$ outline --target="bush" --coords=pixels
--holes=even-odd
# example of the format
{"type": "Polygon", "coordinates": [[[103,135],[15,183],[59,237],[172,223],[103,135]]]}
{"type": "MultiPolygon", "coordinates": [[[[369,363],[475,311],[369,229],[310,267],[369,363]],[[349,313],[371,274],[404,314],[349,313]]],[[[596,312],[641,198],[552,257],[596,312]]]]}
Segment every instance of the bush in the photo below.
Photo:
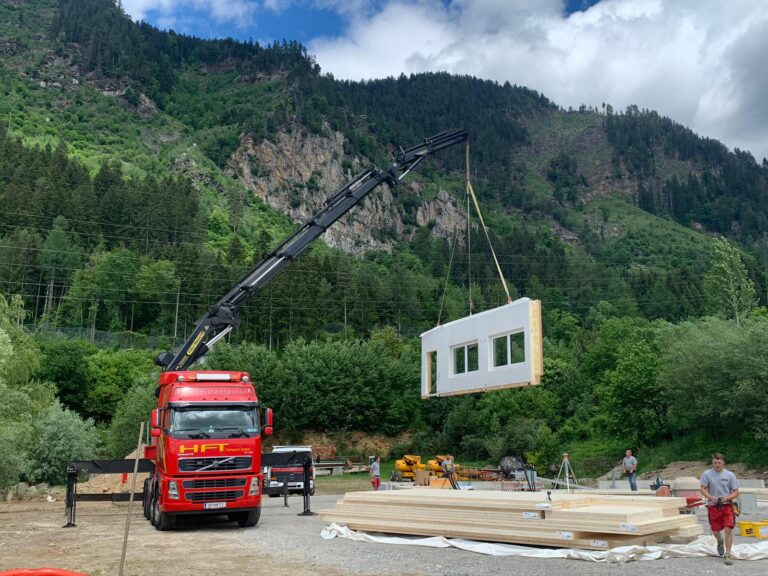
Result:
{"type": "Polygon", "coordinates": [[[15,422],[7,424],[3,422],[0,426],[0,460],[2,464],[0,468],[0,491],[16,483],[20,480],[28,460],[27,446],[32,430],[31,426],[15,422]]]}
{"type": "Polygon", "coordinates": [[[122,458],[136,449],[138,431],[142,421],[148,420],[152,409],[156,407],[156,398],[154,393],[157,383],[154,378],[148,377],[145,381],[135,384],[126,394],[119,404],[116,412],[107,433],[107,452],[109,457],[116,458],[122,458]]]}
{"type": "Polygon", "coordinates": [[[41,420],[34,426],[37,438],[35,445],[30,452],[28,475],[29,480],[33,482],[47,482],[51,484],[60,484],[66,481],[66,466],[69,461],[95,458],[99,451],[99,440],[93,419],[83,420],[75,412],[64,409],[57,399],[48,409],[41,420]]]}
{"type": "Polygon", "coordinates": [[[111,351],[101,350],[89,358],[88,365],[88,371],[91,384],[85,404],[88,416],[93,417],[99,421],[108,421],[115,413],[118,404],[128,390],[137,382],[142,381],[149,373],[153,373],[156,369],[151,352],[140,350],[127,350],[111,351]]]}
{"type": "Polygon", "coordinates": [[[39,344],[42,354],[42,361],[37,375],[41,380],[52,382],[56,385],[58,396],[64,406],[83,414],[86,399],[90,383],[90,376],[88,370],[88,359],[99,350],[95,345],[85,340],[73,340],[62,338],[40,340],[39,344]]]}

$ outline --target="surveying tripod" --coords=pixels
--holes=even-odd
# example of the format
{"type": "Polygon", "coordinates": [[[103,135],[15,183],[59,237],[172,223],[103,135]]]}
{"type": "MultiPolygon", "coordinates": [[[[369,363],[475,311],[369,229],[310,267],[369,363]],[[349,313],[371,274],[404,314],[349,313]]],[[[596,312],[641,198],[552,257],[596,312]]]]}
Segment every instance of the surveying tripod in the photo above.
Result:
{"type": "Polygon", "coordinates": [[[578,488],[579,486],[576,476],[570,461],[568,453],[564,453],[562,461],[560,466],[559,471],[554,483],[554,487],[559,488],[564,485],[565,485],[566,490],[570,492],[574,487],[578,488]]]}

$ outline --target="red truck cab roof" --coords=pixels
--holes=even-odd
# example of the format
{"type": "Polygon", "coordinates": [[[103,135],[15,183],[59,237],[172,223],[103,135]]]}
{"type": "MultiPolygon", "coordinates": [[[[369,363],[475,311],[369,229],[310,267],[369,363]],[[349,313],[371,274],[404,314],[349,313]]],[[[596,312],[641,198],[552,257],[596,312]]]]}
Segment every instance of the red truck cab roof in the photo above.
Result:
{"type": "Polygon", "coordinates": [[[256,394],[247,372],[220,371],[170,371],[161,374],[159,380],[161,404],[180,402],[212,402],[216,403],[227,402],[258,402],[256,394]]]}

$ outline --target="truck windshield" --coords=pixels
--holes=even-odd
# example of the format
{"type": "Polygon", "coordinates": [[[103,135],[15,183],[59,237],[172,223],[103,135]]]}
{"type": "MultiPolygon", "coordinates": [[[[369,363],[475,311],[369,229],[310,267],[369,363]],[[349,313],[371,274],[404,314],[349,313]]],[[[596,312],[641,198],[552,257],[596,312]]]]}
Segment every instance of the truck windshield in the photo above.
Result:
{"type": "Polygon", "coordinates": [[[255,408],[240,406],[213,406],[209,407],[192,406],[171,409],[170,432],[175,437],[207,438],[251,437],[257,434],[259,430],[258,416],[255,408]]]}

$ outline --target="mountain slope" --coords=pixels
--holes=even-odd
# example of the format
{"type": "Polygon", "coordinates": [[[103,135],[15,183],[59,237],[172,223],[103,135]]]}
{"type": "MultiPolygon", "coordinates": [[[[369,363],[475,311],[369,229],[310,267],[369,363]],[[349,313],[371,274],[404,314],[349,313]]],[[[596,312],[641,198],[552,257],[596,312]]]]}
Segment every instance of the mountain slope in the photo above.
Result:
{"type": "MultiPolygon", "coordinates": [[[[702,313],[700,281],[709,257],[711,232],[727,234],[755,251],[767,227],[766,167],[653,113],[635,109],[562,111],[540,94],[521,87],[444,74],[425,74],[360,83],[340,82],[323,75],[301,45],[289,42],[271,46],[196,39],[133,23],[110,0],[18,0],[0,7],[0,115],[10,135],[29,145],[53,147],[39,163],[65,155],[86,167],[95,198],[78,200],[82,226],[71,210],[49,200],[31,216],[18,219],[6,208],[2,233],[4,246],[14,253],[5,264],[38,319],[47,305],[59,311],[56,323],[176,335],[242,271],[289,232],[292,220],[305,219],[358,170],[374,162],[382,167],[394,145],[408,146],[439,130],[458,126],[470,130],[473,173],[505,272],[517,294],[543,297],[546,306],[584,317],[603,299],[652,317],[679,318],[702,313]],[[103,259],[123,247],[145,266],[170,261],[183,287],[142,296],[136,290],[118,291],[119,311],[74,312],[62,304],[69,298],[88,299],[103,259]],[[40,245],[52,231],[59,215],[85,252],[78,266],[46,298],[45,265],[38,251],[19,261],[19,247],[40,245]],[[195,190],[169,200],[137,200],[170,172],[182,176],[179,186],[195,190]],[[191,236],[153,240],[151,230],[167,228],[169,220],[186,220],[191,236]],[[178,297],[180,305],[172,326],[168,315],[153,318],[152,306],[172,307],[178,297]],[[98,193],[100,179],[123,193],[98,193]],[[100,228],[103,240],[84,236],[100,228]]],[[[481,237],[472,238],[472,260],[466,253],[462,149],[431,158],[396,194],[381,188],[326,236],[327,243],[359,256],[374,250],[392,251],[391,256],[371,253],[362,261],[318,246],[270,289],[270,304],[255,301],[246,317],[258,338],[307,336],[348,322],[364,332],[377,325],[395,323],[412,333],[431,325],[444,277],[450,278],[448,317],[465,314],[468,283],[476,283],[477,307],[503,303],[489,254],[481,237]],[[397,278],[412,275],[413,287],[401,286],[397,278]],[[450,272],[451,244],[459,236],[450,272]]],[[[4,205],[20,213],[35,179],[47,179],[49,190],[59,185],[55,175],[42,170],[2,177],[4,205]]]]}

